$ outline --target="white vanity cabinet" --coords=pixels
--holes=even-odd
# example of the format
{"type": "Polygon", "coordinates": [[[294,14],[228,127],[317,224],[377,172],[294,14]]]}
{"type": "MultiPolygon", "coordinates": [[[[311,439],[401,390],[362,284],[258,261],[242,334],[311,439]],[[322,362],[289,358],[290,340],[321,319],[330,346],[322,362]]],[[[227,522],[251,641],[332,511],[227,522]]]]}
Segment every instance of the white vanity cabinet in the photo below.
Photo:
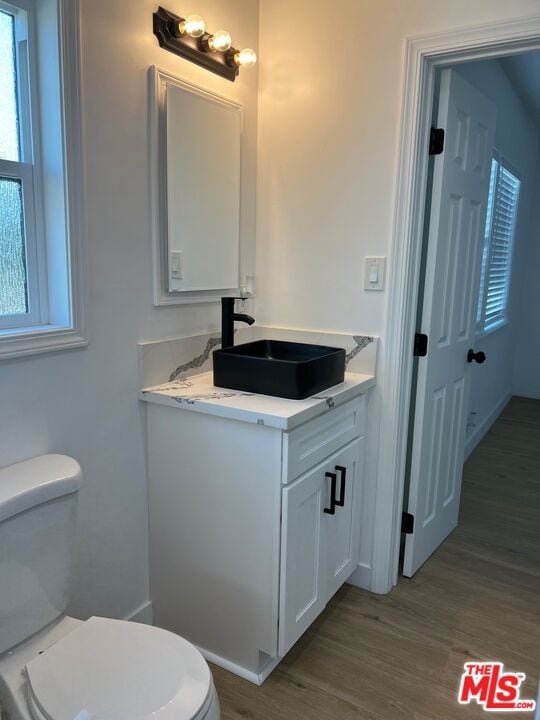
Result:
{"type": "MultiPolygon", "coordinates": [[[[373,382],[357,383],[356,391],[321,399],[315,412],[305,404],[296,405],[313,418],[304,421],[291,410],[286,422],[273,422],[266,407],[260,418],[232,419],[225,410],[207,413],[195,404],[178,400],[176,405],[147,397],[151,591],[155,624],[181,634],[200,648],[206,658],[254,682],[261,683],[313,621],[358,565],[364,468],[367,389],[373,382]]],[[[294,401],[279,401],[294,409],[294,401]]],[[[263,405],[275,399],[261,398],[263,405]]],[[[257,402],[253,395],[244,402],[257,402]]]]}

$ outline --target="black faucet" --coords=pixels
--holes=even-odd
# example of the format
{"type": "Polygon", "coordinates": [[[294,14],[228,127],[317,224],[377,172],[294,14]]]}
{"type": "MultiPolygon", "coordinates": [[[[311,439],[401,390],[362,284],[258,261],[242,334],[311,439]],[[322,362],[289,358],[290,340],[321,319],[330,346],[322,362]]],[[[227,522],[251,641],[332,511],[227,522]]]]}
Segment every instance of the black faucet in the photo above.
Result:
{"type": "Polygon", "coordinates": [[[254,318],[249,315],[241,313],[234,312],[235,300],[240,299],[244,300],[247,298],[227,297],[222,297],[222,329],[221,344],[222,348],[230,347],[234,345],[234,321],[248,323],[246,324],[251,325],[255,322],[254,318]]]}

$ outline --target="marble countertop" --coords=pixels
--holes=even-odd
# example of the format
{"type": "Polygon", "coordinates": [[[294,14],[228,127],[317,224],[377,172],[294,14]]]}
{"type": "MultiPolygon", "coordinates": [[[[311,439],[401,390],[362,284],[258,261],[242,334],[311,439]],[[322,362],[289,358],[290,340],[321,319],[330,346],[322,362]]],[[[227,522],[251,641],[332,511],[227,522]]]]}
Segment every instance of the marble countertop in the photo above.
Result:
{"type": "Polygon", "coordinates": [[[375,385],[375,375],[346,373],[344,382],[303,400],[293,400],[267,396],[220,388],[213,385],[213,372],[208,372],[168,382],[141,390],[140,397],[144,401],[196,412],[205,413],[251,423],[261,424],[288,431],[325,412],[328,408],[339,405],[365,392],[375,385]]]}

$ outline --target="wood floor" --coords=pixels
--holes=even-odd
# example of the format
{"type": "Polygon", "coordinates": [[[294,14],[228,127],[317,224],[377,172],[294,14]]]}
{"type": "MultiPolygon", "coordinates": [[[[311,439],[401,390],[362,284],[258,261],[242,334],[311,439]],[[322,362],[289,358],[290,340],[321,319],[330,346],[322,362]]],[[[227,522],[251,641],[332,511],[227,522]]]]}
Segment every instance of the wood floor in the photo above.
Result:
{"type": "MultiPolygon", "coordinates": [[[[540,661],[540,577],[539,573],[540,521],[540,401],[514,398],[468,461],[464,473],[460,525],[411,580],[403,578],[390,594],[381,597],[349,586],[343,588],[260,689],[219,668],[212,668],[221,702],[223,720],[401,720],[448,720],[490,717],[477,706],[459,706],[455,696],[464,661],[486,659],[503,661],[508,668],[527,673],[527,683],[521,697],[535,698],[540,661]]],[[[505,718],[533,718],[530,713],[505,713],[505,718]]]]}

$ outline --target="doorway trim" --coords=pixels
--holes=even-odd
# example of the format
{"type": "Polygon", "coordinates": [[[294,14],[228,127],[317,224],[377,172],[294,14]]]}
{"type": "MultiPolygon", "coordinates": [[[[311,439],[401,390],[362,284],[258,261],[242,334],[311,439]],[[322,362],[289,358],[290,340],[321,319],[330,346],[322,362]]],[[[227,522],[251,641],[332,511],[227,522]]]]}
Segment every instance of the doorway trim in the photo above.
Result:
{"type": "Polygon", "coordinates": [[[404,486],[408,423],[413,365],[413,343],[416,321],[428,163],[428,144],[434,89],[435,71],[439,66],[483,59],[491,59],[540,49],[540,14],[502,22],[469,27],[454,31],[406,39],[400,143],[399,147],[389,290],[386,320],[386,349],[383,369],[381,427],[385,429],[380,438],[378,478],[376,496],[371,590],[384,594],[397,584],[404,486]]]}

